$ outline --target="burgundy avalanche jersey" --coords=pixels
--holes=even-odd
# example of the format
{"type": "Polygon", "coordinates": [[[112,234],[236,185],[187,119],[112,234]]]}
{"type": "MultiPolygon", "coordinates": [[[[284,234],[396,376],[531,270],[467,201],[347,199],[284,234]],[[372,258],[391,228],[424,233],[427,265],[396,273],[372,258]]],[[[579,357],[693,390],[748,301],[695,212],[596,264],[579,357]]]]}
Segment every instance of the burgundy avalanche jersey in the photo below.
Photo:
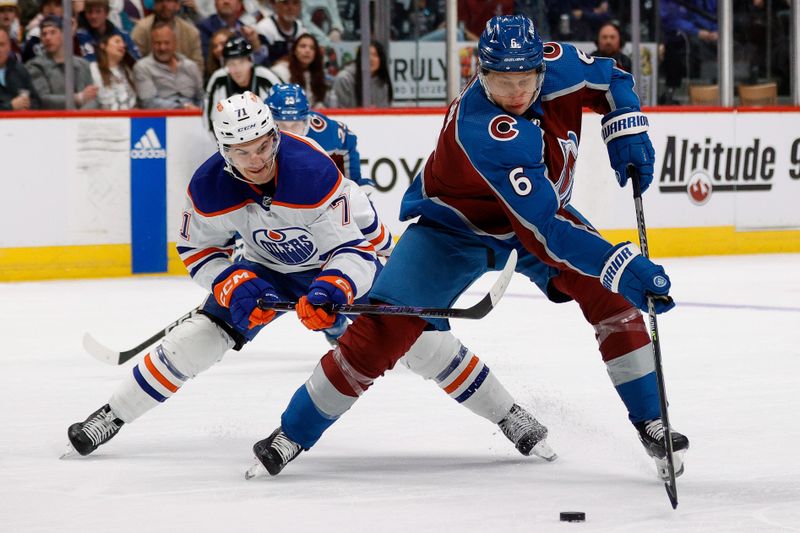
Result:
{"type": "Polygon", "coordinates": [[[583,105],[603,114],[622,107],[640,108],[631,76],[615,67],[612,59],[589,57],[566,43],[546,43],[544,47],[546,66],[545,81],[539,98],[524,116],[508,114],[488,99],[478,79],[474,79],[450,106],[435,150],[404,196],[400,217],[405,220],[420,215],[457,230],[506,241],[518,238],[525,248],[550,265],[597,277],[611,246],[572,212],[564,209],[570,198],[580,136],[583,105]]]}

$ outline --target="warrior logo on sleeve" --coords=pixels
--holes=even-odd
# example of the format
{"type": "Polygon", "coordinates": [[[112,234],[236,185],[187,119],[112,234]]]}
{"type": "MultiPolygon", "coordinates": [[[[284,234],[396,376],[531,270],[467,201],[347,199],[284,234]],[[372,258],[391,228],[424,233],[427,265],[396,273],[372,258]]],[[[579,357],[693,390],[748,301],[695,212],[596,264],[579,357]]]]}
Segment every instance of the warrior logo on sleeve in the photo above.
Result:
{"type": "Polygon", "coordinates": [[[302,264],[313,258],[318,250],[310,233],[303,228],[293,227],[276,230],[268,229],[263,229],[253,232],[253,240],[270,256],[280,263],[293,266],[302,264]]]}

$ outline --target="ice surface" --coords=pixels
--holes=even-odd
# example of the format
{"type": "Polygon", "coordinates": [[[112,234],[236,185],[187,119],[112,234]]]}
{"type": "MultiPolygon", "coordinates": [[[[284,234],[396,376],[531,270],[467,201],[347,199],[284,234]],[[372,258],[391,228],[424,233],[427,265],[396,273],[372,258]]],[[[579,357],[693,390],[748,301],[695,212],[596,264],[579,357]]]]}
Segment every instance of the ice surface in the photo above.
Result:
{"type": "MultiPolygon", "coordinates": [[[[276,428],[284,405],[328,347],[322,335],[308,332],[292,317],[283,317],[240,353],[230,352],[224,360],[85,459],[58,461],[66,443],[66,428],[103,404],[133,363],[120,367],[105,366],[83,352],[80,337],[88,329],[102,342],[127,350],[196,305],[204,293],[187,279],[162,277],[0,284],[0,321],[3,339],[0,361],[0,531],[156,532],[161,531],[439,531],[800,531],[800,414],[800,254],[665,260],[679,307],[659,320],[672,424],[691,439],[685,475],[678,479],[680,506],[673,512],[651,460],[644,453],[600,361],[592,332],[574,304],[549,305],[525,279],[516,277],[499,307],[483,320],[454,322],[454,331],[488,364],[520,402],[550,428],[550,442],[560,457],[555,463],[520,456],[495,426],[461,408],[434,386],[400,367],[388,373],[308,452],[289,465],[279,477],[245,481],[243,475],[252,460],[250,446],[276,428]],[[558,523],[559,511],[586,511],[586,524],[558,523]]],[[[473,303],[492,282],[487,276],[468,292],[463,303],[473,303]]]]}

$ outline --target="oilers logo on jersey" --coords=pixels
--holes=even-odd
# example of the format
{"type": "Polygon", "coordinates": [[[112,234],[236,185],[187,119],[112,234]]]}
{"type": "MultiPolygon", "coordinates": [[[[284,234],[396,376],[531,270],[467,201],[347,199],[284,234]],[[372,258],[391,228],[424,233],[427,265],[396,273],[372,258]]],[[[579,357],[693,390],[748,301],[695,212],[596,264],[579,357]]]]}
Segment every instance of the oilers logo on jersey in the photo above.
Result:
{"type": "Polygon", "coordinates": [[[514,126],[517,124],[517,120],[510,116],[505,114],[494,117],[490,122],[488,128],[489,133],[492,138],[499,141],[508,141],[513,139],[518,135],[519,131],[514,126]]]}
{"type": "Polygon", "coordinates": [[[315,257],[317,250],[311,235],[306,229],[298,227],[280,229],[261,229],[253,232],[253,239],[270,257],[283,264],[293,266],[302,264],[315,257]]]}

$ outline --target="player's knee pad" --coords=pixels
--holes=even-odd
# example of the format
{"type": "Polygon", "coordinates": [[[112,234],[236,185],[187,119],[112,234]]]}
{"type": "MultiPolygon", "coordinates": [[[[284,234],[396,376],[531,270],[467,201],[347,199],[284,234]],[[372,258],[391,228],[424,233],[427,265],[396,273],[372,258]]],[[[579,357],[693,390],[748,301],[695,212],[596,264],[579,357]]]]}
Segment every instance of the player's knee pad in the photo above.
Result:
{"type": "Polygon", "coordinates": [[[207,317],[203,315],[196,315],[176,327],[167,334],[161,344],[166,361],[179,373],[191,379],[220,360],[221,360],[227,350],[233,348],[234,342],[229,335],[207,317]]]}
{"type": "Polygon", "coordinates": [[[649,344],[650,338],[647,328],[638,309],[630,307],[614,315],[606,318],[593,325],[596,334],[596,338],[604,361],[608,362],[613,359],[629,353],[649,344]]]}
{"type": "Polygon", "coordinates": [[[226,350],[233,347],[235,343],[225,332],[204,315],[197,315],[179,325],[167,334],[164,339],[133,368],[131,374],[117,388],[108,402],[114,413],[124,421],[130,423],[152,408],[168,399],[179,390],[186,381],[209,367],[222,358],[226,350]]]}
{"type": "Polygon", "coordinates": [[[463,349],[462,360],[467,350],[455,336],[449,331],[424,331],[401,360],[410,370],[426,379],[431,379],[436,377],[452,363],[458,356],[463,349]]]}

